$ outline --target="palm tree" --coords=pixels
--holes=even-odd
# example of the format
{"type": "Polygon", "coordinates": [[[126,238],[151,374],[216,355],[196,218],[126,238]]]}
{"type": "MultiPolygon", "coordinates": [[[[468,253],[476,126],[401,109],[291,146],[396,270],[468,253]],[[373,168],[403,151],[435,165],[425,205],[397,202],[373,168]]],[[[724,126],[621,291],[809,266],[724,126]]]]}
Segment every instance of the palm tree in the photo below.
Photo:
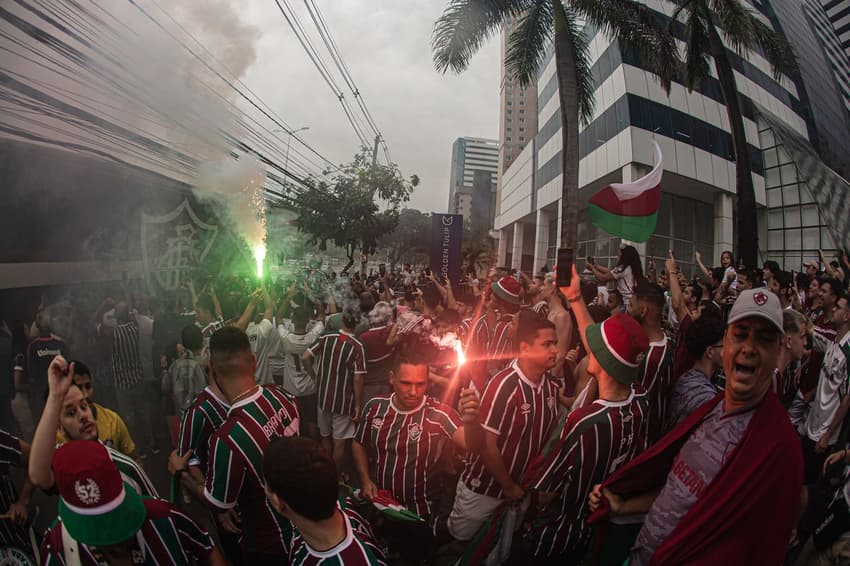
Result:
{"type": "Polygon", "coordinates": [[[455,73],[465,70],[473,53],[510,18],[519,18],[517,26],[509,39],[506,66],[524,88],[532,83],[550,42],[553,39],[560,104],[562,147],[562,225],[560,237],[561,246],[575,249],[577,241],[578,187],[579,154],[578,149],[579,121],[587,123],[593,115],[594,89],[588,54],[588,39],[582,32],[579,17],[603,30],[609,38],[619,41],[621,48],[634,51],[660,79],[661,83],[668,91],[677,60],[674,41],[668,31],[659,26],[652,12],[634,0],[450,0],[448,7],[436,22],[432,42],[435,66],[441,73],[451,68],[455,73]]]}
{"type": "Polygon", "coordinates": [[[701,81],[709,78],[709,56],[713,58],[730,125],[734,157],[736,164],[738,254],[745,266],[754,267],[758,265],[758,230],[751,158],[746,141],[741,101],[728,51],[724,43],[739,54],[744,50],[760,50],[772,67],[774,78],[778,80],[782,74],[796,71],[796,59],[791,47],[783,37],[762,21],[739,0],[672,0],[677,6],[670,22],[671,26],[683,16],[686,30],[685,77],[686,85],[690,91],[701,81]]]}

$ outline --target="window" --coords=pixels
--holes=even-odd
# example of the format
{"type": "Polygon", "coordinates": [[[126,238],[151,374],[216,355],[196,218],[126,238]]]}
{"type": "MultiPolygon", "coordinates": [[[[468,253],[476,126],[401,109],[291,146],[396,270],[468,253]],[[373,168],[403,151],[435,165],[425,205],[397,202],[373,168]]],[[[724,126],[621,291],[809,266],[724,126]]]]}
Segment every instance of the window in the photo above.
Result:
{"type": "Polygon", "coordinates": [[[511,127],[507,127],[506,130],[507,131],[509,132],[513,130],[512,129],[511,127]]]}
{"type": "Polygon", "coordinates": [[[524,142],[525,141],[525,137],[524,136],[520,136],[519,139],[520,142],[524,142]]]}
{"type": "Polygon", "coordinates": [[[506,142],[511,142],[511,137],[506,137],[506,142]]]}
{"type": "Polygon", "coordinates": [[[519,112],[521,114],[525,114],[525,109],[520,109],[519,112]]]}
{"type": "Polygon", "coordinates": [[[525,127],[520,127],[519,130],[520,132],[524,132],[525,131],[525,127]]]}
{"type": "Polygon", "coordinates": [[[524,123],[525,121],[525,119],[524,118],[520,118],[519,121],[520,123],[524,123]]]}
{"type": "Polygon", "coordinates": [[[524,100],[520,100],[519,102],[520,106],[524,106],[525,105],[525,101],[524,100]]]}

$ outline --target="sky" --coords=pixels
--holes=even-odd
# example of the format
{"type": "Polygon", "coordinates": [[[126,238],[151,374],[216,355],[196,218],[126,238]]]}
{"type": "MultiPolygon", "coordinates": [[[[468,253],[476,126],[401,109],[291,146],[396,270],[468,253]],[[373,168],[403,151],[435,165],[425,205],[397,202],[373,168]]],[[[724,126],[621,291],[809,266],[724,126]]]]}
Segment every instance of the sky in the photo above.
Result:
{"type": "MultiPolygon", "coordinates": [[[[498,138],[499,100],[499,38],[496,34],[472,59],[467,70],[459,75],[438,73],[433,66],[430,42],[434,23],[449,0],[316,0],[334,39],[370,112],[387,143],[391,156],[406,177],[416,173],[422,181],[407,206],[427,212],[445,212],[447,208],[451,146],[458,136],[498,138]]],[[[346,119],[341,106],[310,61],[273,0],[235,0],[243,22],[259,29],[254,45],[256,57],[241,79],[293,128],[308,126],[309,130],[300,133],[304,140],[336,164],[350,161],[359,146],[357,137],[346,119]]],[[[289,0],[317,48],[334,72],[329,54],[321,42],[303,2],[289,0]]],[[[345,89],[345,84],[337,73],[338,84],[345,89]]],[[[353,97],[349,91],[347,98],[353,103],[353,97]]]]}

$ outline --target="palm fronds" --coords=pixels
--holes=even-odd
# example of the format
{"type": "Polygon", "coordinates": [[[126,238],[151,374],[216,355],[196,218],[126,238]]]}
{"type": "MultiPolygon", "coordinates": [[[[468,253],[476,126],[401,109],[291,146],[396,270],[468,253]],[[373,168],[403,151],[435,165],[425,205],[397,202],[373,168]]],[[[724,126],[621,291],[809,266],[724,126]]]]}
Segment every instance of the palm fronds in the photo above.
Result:
{"type": "Polygon", "coordinates": [[[535,4],[522,16],[510,38],[506,58],[506,71],[518,80],[521,86],[526,87],[533,83],[536,78],[539,66],[545,55],[554,31],[554,22],[551,3],[543,1],[535,4]]]}

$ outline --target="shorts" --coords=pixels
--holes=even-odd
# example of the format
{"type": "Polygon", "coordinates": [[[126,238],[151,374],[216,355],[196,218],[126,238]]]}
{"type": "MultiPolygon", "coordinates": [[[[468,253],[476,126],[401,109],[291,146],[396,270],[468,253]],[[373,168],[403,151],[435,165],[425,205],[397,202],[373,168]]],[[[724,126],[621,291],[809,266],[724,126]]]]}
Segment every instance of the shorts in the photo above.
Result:
{"type": "Polygon", "coordinates": [[[354,437],[356,432],[356,427],[351,416],[334,413],[322,409],[318,409],[318,424],[321,436],[326,437],[331,436],[335,439],[349,439],[354,437]]]}
{"type": "Polygon", "coordinates": [[[305,435],[307,430],[306,425],[317,425],[318,398],[317,393],[313,394],[296,397],[296,401],[299,413],[301,423],[306,428],[302,428],[301,434],[305,435]]]}
{"type": "Polygon", "coordinates": [[[448,530],[452,537],[459,541],[468,541],[472,539],[480,528],[502,503],[502,499],[476,493],[465,484],[462,480],[458,480],[454,506],[448,519],[448,530]]]}

